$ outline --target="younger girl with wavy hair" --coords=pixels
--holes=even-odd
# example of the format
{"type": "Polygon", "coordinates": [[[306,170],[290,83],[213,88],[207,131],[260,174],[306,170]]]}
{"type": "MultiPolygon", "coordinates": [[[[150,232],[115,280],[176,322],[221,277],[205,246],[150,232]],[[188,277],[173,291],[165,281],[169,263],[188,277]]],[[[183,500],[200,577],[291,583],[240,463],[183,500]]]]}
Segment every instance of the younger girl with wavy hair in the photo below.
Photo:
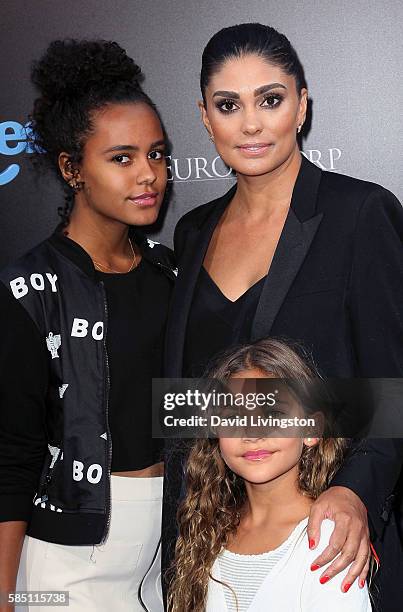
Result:
{"type": "MultiPolygon", "coordinates": [[[[186,469],[187,490],[178,512],[179,533],[173,570],[175,574],[169,592],[169,612],[264,612],[324,612],[369,612],[371,608],[367,587],[359,588],[357,582],[342,592],[339,581],[331,581],[325,576],[320,579],[312,562],[319,552],[310,550],[305,536],[310,507],[317,496],[328,487],[344,456],[346,441],[341,438],[285,438],[222,437],[214,439],[199,439],[191,448],[186,469]]],[[[266,339],[225,352],[207,373],[209,377],[225,380],[232,378],[284,378],[297,380],[303,384],[318,376],[316,369],[283,342],[266,339]]],[[[323,550],[328,544],[335,523],[327,519],[322,524],[320,546],[323,550]]]]}

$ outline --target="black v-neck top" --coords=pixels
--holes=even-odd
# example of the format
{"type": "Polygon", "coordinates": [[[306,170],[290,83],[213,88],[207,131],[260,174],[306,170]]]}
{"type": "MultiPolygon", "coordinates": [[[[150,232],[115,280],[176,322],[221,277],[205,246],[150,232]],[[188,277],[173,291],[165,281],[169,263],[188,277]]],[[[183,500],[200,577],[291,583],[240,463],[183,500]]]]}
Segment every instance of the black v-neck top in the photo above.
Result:
{"type": "Polygon", "coordinates": [[[210,360],[218,353],[230,347],[250,340],[252,323],[266,276],[261,279],[251,287],[235,301],[231,301],[224,295],[208,273],[206,269],[202,266],[197,282],[189,315],[184,350],[184,358],[183,367],[185,377],[196,377],[201,376],[210,360]]]}

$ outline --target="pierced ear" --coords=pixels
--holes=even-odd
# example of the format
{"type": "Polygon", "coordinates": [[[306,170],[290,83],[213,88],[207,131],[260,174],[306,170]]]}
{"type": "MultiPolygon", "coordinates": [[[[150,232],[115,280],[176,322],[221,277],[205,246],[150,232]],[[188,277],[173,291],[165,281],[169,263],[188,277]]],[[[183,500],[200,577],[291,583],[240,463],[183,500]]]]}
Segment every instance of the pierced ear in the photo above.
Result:
{"type": "Polygon", "coordinates": [[[70,155],[65,152],[59,153],[58,162],[59,168],[62,175],[65,181],[76,191],[77,191],[81,188],[82,184],[80,177],[80,172],[78,168],[73,166],[70,155]]]}
{"type": "Polygon", "coordinates": [[[307,110],[308,96],[308,92],[306,88],[302,88],[301,90],[300,97],[297,126],[301,126],[305,123],[307,110]]]}
{"type": "Polygon", "coordinates": [[[68,182],[73,179],[80,182],[80,171],[78,167],[74,166],[71,160],[71,156],[66,152],[62,152],[59,156],[58,161],[59,168],[64,179],[68,182]]]}
{"type": "Polygon", "coordinates": [[[315,446],[324,434],[325,428],[325,418],[323,412],[319,411],[313,413],[308,416],[314,420],[314,424],[306,427],[304,431],[306,435],[303,439],[304,444],[307,446],[315,446]]]}
{"type": "Polygon", "coordinates": [[[204,103],[201,99],[199,102],[198,100],[198,106],[201,114],[201,118],[204,125],[208,133],[210,138],[213,138],[213,135],[211,126],[210,122],[208,118],[207,111],[204,103]]]}
{"type": "Polygon", "coordinates": [[[312,447],[317,445],[320,439],[321,438],[315,437],[308,437],[303,439],[303,444],[308,447],[312,447]]]}

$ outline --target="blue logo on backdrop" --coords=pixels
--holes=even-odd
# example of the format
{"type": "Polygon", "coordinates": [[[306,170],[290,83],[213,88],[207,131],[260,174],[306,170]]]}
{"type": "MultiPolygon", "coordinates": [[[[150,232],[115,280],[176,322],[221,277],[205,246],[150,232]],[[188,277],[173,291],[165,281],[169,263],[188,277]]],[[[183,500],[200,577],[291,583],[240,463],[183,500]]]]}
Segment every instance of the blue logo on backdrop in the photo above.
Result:
{"type": "MultiPolygon", "coordinates": [[[[18,155],[25,151],[27,153],[32,153],[33,151],[31,144],[27,139],[30,138],[30,124],[22,125],[20,123],[13,121],[0,122],[0,155],[11,156],[18,155]]],[[[0,186],[7,184],[16,178],[20,170],[20,165],[16,163],[10,163],[4,170],[0,170],[0,186]]]]}
{"type": "MultiPolygon", "coordinates": [[[[236,177],[231,169],[226,166],[219,156],[215,155],[212,159],[200,156],[196,157],[172,158],[169,154],[167,158],[168,180],[177,183],[212,180],[232,180],[236,177]]],[[[9,156],[14,156],[24,153],[33,153],[32,142],[33,138],[30,123],[23,125],[14,121],[0,122],[0,155],[9,156]]],[[[343,154],[340,148],[330,148],[323,151],[315,149],[301,151],[309,160],[324,170],[336,170],[336,164],[343,154]]],[[[0,186],[6,185],[15,179],[20,171],[20,165],[16,163],[10,163],[4,170],[0,170],[0,186]]]]}

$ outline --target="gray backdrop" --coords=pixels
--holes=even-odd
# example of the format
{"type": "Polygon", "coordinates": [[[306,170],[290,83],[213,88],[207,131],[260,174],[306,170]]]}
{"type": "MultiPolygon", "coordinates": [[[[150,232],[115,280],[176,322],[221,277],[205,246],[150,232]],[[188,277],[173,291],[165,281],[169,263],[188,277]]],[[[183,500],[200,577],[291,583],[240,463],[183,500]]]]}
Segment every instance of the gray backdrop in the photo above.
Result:
{"type": "Polygon", "coordinates": [[[201,124],[196,103],[200,95],[198,86],[201,52],[209,37],[221,27],[247,21],[258,21],[272,25],[287,35],[297,50],[304,66],[312,101],[312,126],[303,143],[304,154],[324,168],[381,183],[402,199],[403,191],[400,179],[402,166],[401,125],[403,82],[401,76],[403,4],[400,0],[282,0],[46,0],[0,0],[1,78],[0,105],[0,267],[48,235],[57,223],[57,208],[61,203],[61,196],[51,175],[36,179],[30,167],[29,152],[20,132],[32,104],[34,93],[28,79],[32,59],[39,57],[52,39],[68,37],[97,37],[118,41],[141,66],[146,76],[144,87],[158,105],[173,145],[171,165],[173,184],[173,195],[161,230],[155,234],[162,241],[170,245],[174,224],[184,212],[225,192],[233,182],[220,162],[201,124]]]}

